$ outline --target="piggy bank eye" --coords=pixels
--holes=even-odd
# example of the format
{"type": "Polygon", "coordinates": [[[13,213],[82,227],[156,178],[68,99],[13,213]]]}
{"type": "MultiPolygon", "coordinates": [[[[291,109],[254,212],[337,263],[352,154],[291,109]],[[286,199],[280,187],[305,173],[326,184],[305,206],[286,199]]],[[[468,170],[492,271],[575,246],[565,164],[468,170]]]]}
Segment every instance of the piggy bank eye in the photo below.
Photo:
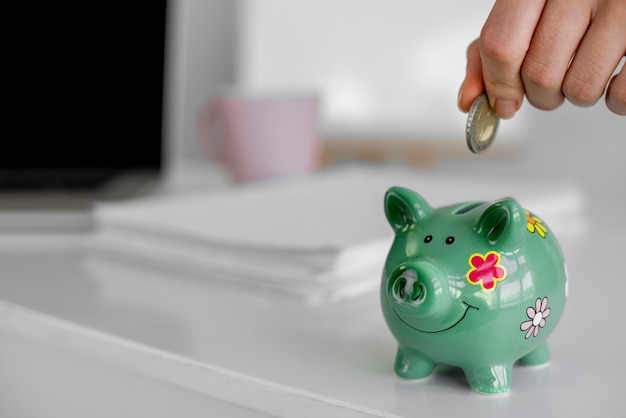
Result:
{"type": "Polygon", "coordinates": [[[455,240],[456,239],[452,236],[448,236],[450,237],[447,237],[445,241],[448,245],[452,244],[455,240]]]}
{"type": "Polygon", "coordinates": [[[427,235],[424,239],[424,243],[430,243],[432,240],[432,235],[427,235]]]}

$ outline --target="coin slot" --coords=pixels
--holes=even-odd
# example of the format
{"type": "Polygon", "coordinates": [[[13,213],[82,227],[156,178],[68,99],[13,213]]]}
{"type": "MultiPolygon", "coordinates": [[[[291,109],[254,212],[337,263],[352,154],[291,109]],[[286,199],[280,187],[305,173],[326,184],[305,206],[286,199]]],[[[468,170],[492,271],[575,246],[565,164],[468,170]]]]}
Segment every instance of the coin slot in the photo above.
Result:
{"type": "Polygon", "coordinates": [[[461,206],[454,211],[453,214],[458,215],[464,214],[479,206],[483,204],[485,202],[471,202],[461,206]]]}

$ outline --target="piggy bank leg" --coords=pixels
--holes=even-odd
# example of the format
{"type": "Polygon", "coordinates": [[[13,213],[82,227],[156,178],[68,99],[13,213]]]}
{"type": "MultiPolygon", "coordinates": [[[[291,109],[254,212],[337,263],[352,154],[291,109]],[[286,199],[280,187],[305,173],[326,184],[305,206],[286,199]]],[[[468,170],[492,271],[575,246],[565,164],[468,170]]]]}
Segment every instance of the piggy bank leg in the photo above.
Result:
{"type": "Polygon", "coordinates": [[[398,347],[394,368],[397,375],[405,379],[420,379],[429,376],[433,371],[436,365],[434,361],[419,351],[402,347],[398,347]]]}
{"type": "Polygon", "coordinates": [[[520,359],[519,363],[523,365],[533,366],[542,365],[548,363],[550,359],[549,351],[546,343],[543,343],[532,351],[520,359]]]}
{"type": "Polygon", "coordinates": [[[503,365],[487,366],[470,369],[464,369],[467,380],[471,388],[478,393],[489,394],[499,394],[506,393],[510,387],[510,379],[512,367],[512,364],[507,364],[503,365]]]}

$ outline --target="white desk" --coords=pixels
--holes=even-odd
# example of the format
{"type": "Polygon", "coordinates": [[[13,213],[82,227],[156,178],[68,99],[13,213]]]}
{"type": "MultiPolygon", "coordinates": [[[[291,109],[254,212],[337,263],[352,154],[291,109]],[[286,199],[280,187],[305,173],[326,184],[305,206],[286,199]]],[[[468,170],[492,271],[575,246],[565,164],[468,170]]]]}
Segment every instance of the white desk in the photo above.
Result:
{"type": "MultiPolygon", "coordinates": [[[[585,234],[560,240],[567,259],[570,281],[568,306],[559,326],[549,340],[552,356],[550,366],[538,369],[514,367],[510,394],[493,398],[472,392],[459,371],[443,368],[424,381],[409,383],[395,378],[392,368],[396,345],[380,315],[377,293],[341,304],[315,308],[234,289],[219,287],[187,277],[86,258],[81,251],[84,236],[48,237],[0,235],[0,417],[90,417],[131,416],[135,417],[206,416],[404,416],[411,417],[450,416],[477,417],[620,416],[623,411],[623,382],[626,375],[624,321],[626,217],[619,205],[624,201],[626,169],[623,163],[625,120],[611,116],[600,106],[601,124],[577,123],[566,111],[541,114],[531,152],[523,161],[487,164],[479,158],[436,168],[462,177],[469,172],[504,173],[548,179],[557,172],[578,181],[590,198],[585,234]],[[606,134],[598,134],[598,125],[608,129],[606,134]]],[[[592,109],[575,110],[575,118],[589,116],[592,109]]]]}
{"type": "Polygon", "coordinates": [[[197,416],[210,410],[221,416],[434,416],[525,416],[612,415],[621,409],[626,347],[622,334],[626,285],[622,265],[626,219],[615,210],[602,215],[595,204],[590,210],[587,233],[561,242],[569,264],[570,296],[563,320],[549,341],[553,359],[548,368],[514,368],[511,393],[494,398],[471,392],[459,370],[440,368],[427,381],[403,382],[394,376],[392,367],[396,346],[383,321],[376,292],[342,304],[314,307],[225,287],[182,276],[89,257],[81,249],[86,236],[0,236],[0,416],[112,416],[197,416]]]}

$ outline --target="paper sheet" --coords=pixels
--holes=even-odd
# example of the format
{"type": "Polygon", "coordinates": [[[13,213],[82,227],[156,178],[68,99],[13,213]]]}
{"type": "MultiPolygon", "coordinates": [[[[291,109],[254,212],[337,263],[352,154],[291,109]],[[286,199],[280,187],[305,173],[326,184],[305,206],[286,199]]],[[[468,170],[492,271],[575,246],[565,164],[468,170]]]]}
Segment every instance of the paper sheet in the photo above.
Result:
{"type": "Polygon", "coordinates": [[[525,207],[540,215],[557,234],[571,233],[584,225],[583,211],[584,197],[576,186],[565,182],[538,185],[530,181],[497,178],[451,177],[417,172],[408,168],[389,168],[373,166],[350,166],[299,177],[239,185],[216,191],[199,192],[170,196],[158,196],[131,201],[102,204],[96,208],[95,215],[98,228],[89,247],[95,253],[114,255],[181,271],[185,271],[211,279],[255,286],[314,300],[335,300],[377,287],[385,258],[394,236],[384,216],[383,199],[386,189],[395,185],[412,188],[422,195],[435,207],[464,201],[479,200],[493,201],[511,195],[525,207]]]}

